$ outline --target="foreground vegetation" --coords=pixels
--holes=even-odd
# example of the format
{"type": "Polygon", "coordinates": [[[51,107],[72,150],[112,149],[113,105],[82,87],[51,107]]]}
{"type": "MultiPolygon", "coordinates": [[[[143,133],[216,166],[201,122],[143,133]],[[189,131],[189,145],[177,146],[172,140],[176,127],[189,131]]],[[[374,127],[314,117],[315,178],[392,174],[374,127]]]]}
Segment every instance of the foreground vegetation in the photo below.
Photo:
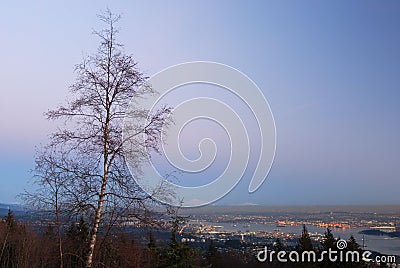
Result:
{"type": "MultiPolygon", "coordinates": [[[[190,247],[186,244],[179,242],[176,235],[176,228],[172,228],[170,241],[167,245],[158,246],[151,231],[147,236],[148,244],[144,246],[135,241],[139,238],[125,232],[114,233],[106,236],[99,236],[93,262],[93,267],[258,267],[253,255],[252,260],[247,256],[233,251],[221,253],[211,244],[208,250],[202,250],[190,247]]],[[[61,262],[58,252],[59,243],[55,228],[50,225],[37,228],[28,223],[19,223],[10,211],[7,217],[0,222],[0,267],[59,267],[61,262]]],[[[87,245],[90,241],[90,229],[82,217],[78,222],[73,222],[62,236],[63,242],[63,248],[62,261],[63,267],[86,267],[85,258],[88,249],[87,245]]]]}
{"type": "MultiPolygon", "coordinates": [[[[180,227],[180,220],[175,218],[171,222],[170,229],[171,235],[167,243],[162,244],[154,237],[153,232],[144,233],[145,237],[134,235],[130,232],[121,230],[99,235],[92,265],[94,267],[212,267],[366,267],[366,263],[334,263],[330,262],[318,263],[279,263],[276,258],[271,262],[259,262],[254,254],[246,253],[242,251],[227,248],[223,250],[216,248],[212,240],[207,249],[195,248],[179,241],[177,234],[180,227]],[[144,239],[147,243],[143,244],[144,239]]],[[[0,267],[86,267],[85,259],[90,241],[90,229],[88,223],[81,217],[78,221],[70,223],[61,236],[63,248],[61,258],[59,252],[60,243],[56,227],[50,223],[39,226],[34,226],[28,223],[19,223],[10,210],[8,214],[0,223],[0,267]]],[[[271,248],[276,251],[285,250],[295,250],[300,253],[306,250],[318,252],[330,248],[335,249],[337,240],[328,228],[325,234],[325,239],[320,245],[316,246],[312,242],[305,226],[295,249],[288,249],[278,238],[271,248]]],[[[348,242],[348,250],[356,250],[361,251],[360,247],[352,237],[348,242]]]]}

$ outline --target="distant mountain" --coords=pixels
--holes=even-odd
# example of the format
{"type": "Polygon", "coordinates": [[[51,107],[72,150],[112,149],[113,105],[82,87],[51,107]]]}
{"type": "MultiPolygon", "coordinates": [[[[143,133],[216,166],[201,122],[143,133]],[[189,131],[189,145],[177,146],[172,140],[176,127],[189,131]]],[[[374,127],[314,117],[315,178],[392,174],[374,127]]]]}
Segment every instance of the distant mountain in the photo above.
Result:
{"type": "Polygon", "coordinates": [[[364,230],[359,232],[359,233],[367,235],[376,236],[383,236],[396,237],[400,237],[400,231],[392,232],[384,232],[380,230],[374,230],[370,229],[368,230],[364,230]]]}
{"type": "Polygon", "coordinates": [[[18,204],[16,204],[0,203],[0,209],[8,209],[6,210],[11,209],[13,211],[24,211],[24,209],[22,205],[18,204]]]}
{"type": "Polygon", "coordinates": [[[259,206],[259,204],[248,202],[244,202],[246,203],[239,204],[238,206],[259,206]]]}
{"type": "Polygon", "coordinates": [[[368,214],[376,213],[384,215],[389,214],[398,214],[400,206],[398,205],[349,205],[348,206],[342,205],[338,206],[328,205],[302,206],[304,205],[292,206],[287,205],[285,206],[276,206],[260,205],[248,203],[243,203],[243,204],[234,206],[222,205],[215,205],[192,208],[182,208],[181,212],[185,214],[205,214],[209,215],[222,214],[236,214],[240,213],[244,215],[259,214],[270,214],[293,213],[319,214],[324,213],[370,213],[368,214]]]}
{"type": "Polygon", "coordinates": [[[19,204],[14,204],[0,203],[0,217],[3,217],[7,215],[9,209],[16,215],[18,215],[24,212],[25,211],[23,207],[19,204]]]}

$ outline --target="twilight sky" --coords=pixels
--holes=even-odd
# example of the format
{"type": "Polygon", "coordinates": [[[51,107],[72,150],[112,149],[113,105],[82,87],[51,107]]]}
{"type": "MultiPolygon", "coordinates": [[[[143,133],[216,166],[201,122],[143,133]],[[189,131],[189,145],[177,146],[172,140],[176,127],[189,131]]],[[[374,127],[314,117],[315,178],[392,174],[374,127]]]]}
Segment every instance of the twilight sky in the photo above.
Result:
{"type": "MultiPolygon", "coordinates": [[[[1,99],[0,110],[0,202],[17,202],[16,195],[26,189],[31,189],[29,170],[33,168],[35,146],[45,142],[55,124],[45,121],[42,113],[62,103],[68,95],[68,87],[74,80],[74,65],[81,62],[82,56],[96,51],[98,40],[91,31],[103,27],[95,15],[108,6],[113,12],[122,14],[120,40],[125,46],[126,52],[133,54],[142,70],[149,76],[169,66],[189,61],[213,61],[230,65],[248,75],[260,88],[269,102],[274,115],[277,131],[277,148],[275,161],[267,179],[257,192],[248,195],[247,189],[251,178],[248,173],[234,190],[216,204],[238,204],[249,203],[273,205],[400,204],[400,140],[400,3],[396,1],[210,1],[110,1],[36,1],[9,2],[2,4],[0,20],[1,41],[0,46],[1,99]]],[[[224,133],[217,129],[211,135],[224,138],[224,133]]],[[[197,129],[205,129],[209,126],[204,122],[198,124],[197,129]]],[[[214,94],[212,89],[206,88],[203,93],[214,94]]]]}

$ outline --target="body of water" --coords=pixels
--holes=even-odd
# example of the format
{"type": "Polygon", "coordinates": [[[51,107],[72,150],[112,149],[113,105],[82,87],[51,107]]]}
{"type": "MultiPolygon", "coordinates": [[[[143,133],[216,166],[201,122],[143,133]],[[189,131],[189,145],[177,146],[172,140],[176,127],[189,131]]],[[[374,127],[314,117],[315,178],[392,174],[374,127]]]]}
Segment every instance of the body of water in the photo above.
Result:
{"type": "MultiPolygon", "coordinates": [[[[386,255],[400,255],[400,238],[393,238],[386,236],[381,236],[361,235],[359,232],[367,228],[351,228],[347,229],[337,228],[332,229],[334,236],[347,240],[353,235],[360,246],[365,245],[364,250],[376,251],[386,255]],[[364,243],[362,242],[364,237],[364,243]]],[[[247,225],[239,224],[235,225],[231,223],[219,223],[205,222],[205,224],[215,226],[224,226],[221,230],[228,231],[240,231],[244,232],[248,231],[253,232],[261,231],[273,233],[278,231],[286,233],[296,234],[300,235],[302,231],[302,225],[296,226],[290,226],[278,227],[274,224],[253,224],[247,225]]],[[[323,234],[327,229],[323,227],[311,226],[306,226],[310,234],[323,234]]]]}

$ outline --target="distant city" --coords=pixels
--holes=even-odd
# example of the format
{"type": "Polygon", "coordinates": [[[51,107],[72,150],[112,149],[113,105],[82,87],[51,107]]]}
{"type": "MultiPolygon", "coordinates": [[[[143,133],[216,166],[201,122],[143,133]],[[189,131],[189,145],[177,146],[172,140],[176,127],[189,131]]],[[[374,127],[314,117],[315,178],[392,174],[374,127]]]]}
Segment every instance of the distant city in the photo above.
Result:
{"type": "Polygon", "coordinates": [[[206,207],[197,209],[183,210],[181,214],[188,214],[190,220],[181,229],[182,240],[188,239],[192,241],[204,241],[208,239],[213,239],[221,244],[235,244],[228,241],[239,241],[242,245],[248,245],[251,249],[268,244],[273,244],[277,237],[288,246],[295,246],[301,233],[302,226],[306,225],[314,242],[317,244],[322,241],[326,228],[330,228],[336,237],[347,239],[353,235],[362,248],[386,254],[400,255],[400,206],[347,206],[329,207],[325,206],[293,207],[241,206],[243,207],[206,207]]]}
{"type": "MultiPolygon", "coordinates": [[[[331,229],[335,237],[347,240],[353,235],[361,249],[371,251],[375,253],[394,256],[400,261],[400,206],[304,206],[280,207],[258,206],[208,206],[199,208],[179,209],[179,216],[185,219],[179,226],[177,236],[181,243],[187,243],[190,247],[207,249],[212,241],[213,245],[221,252],[227,252],[236,251],[250,256],[266,246],[273,248],[278,238],[287,249],[294,249],[299,240],[303,226],[307,227],[313,243],[317,248],[323,241],[327,228],[331,229]]],[[[169,244],[171,225],[171,217],[162,213],[158,217],[158,228],[151,227],[144,225],[143,221],[128,218],[120,223],[120,228],[125,230],[133,236],[143,245],[147,245],[149,229],[153,232],[158,245],[165,245],[169,244]]],[[[7,213],[8,209],[12,210],[21,219],[30,221],[35,225],[40,225],[47,219],[27,217],[28,213],[20,206],[13,204],[0,204],[0,213],[3,218],[7,213]]]]}
{"type": "MultiPolygon", "coordinates": [[[[314,244],[318,247],[323,240],[324,234],[327,228],[331,229],[336,238],[349,239],[352,234],[362,249],[388,255],[395,255],[400,261],[400,206],[304,206],[280,207],[258,206],[208,206],[200,208],[181,209],[180,214],[187,219],[185,224],[181,225],[178,233],[182,242],[188,243],[193,246],[206,248],[211,239],[220,250],[236,249],[250,254],[267,245],[273,246],[278,237],[287,248],[294,248],[298,242],[303,225],[307,227],[314,244]]],[[[124,226],[144,227],[139,221],[124,222],[124,226]]],[[[165,217],[160,220],[167,231],[169,219],[165,217]]],[[[162,229],[159,231],[160,241],[162,244],[162,229]]],[[[147,239],[143,237],[143,243],[146,243],[147,239]]]]}

